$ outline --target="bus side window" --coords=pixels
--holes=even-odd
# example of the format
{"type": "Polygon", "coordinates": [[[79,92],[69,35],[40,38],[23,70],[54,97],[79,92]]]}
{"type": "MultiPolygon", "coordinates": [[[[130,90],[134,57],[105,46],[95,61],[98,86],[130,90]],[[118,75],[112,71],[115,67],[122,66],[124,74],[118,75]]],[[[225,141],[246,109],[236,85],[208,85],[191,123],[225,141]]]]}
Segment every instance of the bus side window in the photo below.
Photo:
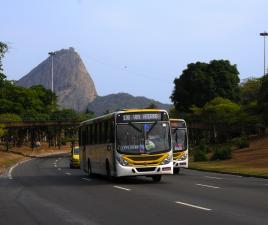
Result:
{"type": "Polygon", "coordinates": [[[78,129],[79,135],[78,134],[79,141],[79,146],[82,146],[81,137],[81,127],[79,127],[79,131],[78,129]]]}
{"type": "Polygon", "coordinates": [[[111,120],[109,121],[110,127],[110,142],[114,143],[114,124],[113,120],[111,120]]]}
{"type": "Polygon", "coordinates": [[[92,144],[95,144],[96,143],[95,138],[96,135],[95,124],[90,125],[92,126],[92,144]]]}
{"type": "Polygon", "coordinates": [[[100,123],[99,123],[97,124],[96,125],[96,129],[97,127],[96,132],[96,141],[98,145],[100,142],[100,123]]]}
{"type": "Polygon", "coordinates": [[[102,144],[106,142],[105,135],[105,122],[104,120],[101,124],[101,142],[102,144]]]}
{"type": "Polygon", "coordinates": [[[89,143],[91,146],[92,142],[92,123],[89,127],[89,143]]]}
{"type": "Polygon", "coordinates": [[[82,131],[81,129],[82,133],[82,144],[85,145],[85,127],[82,127],[82,131]]]}
{"type": "Polygon", "coordinates": [[[88,142],[88,126],[86,126],[85,129],[85,143],[87,146],[88,142]]]}
{"type": "Polygon", "coordinates": [[[107,119],[104,123],[104,132],[103,137],[104,139],[104,143],[109,143],[108,132],[108,122],[107,119]]]}

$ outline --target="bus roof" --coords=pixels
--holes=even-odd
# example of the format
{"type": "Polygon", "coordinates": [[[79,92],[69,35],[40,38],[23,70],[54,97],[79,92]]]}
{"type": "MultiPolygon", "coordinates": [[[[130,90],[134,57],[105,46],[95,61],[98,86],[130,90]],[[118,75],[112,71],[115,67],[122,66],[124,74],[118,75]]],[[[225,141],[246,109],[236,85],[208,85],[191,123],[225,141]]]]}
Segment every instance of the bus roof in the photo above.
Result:
{"type": "Polygon", "coordinates": [[[184,119],[178,119],[170,118],[170,121],[173,122],[185,122],[186,123],[184,119]]]}
{"type": "Polygon", "coordinates": [[[94,121],[101,121],[113,118],[118,114],[121,113],[128,113],[145,112],[164,112],[168,114],[166,110],[162,109],[138,109],[134,108],[136,109],[125,109],[118,111],[117,111],[107,114],[94,118],[84,121],[80,123],[80,126],[88,124],[90,124],[94,121]]]}
{"type": "Polygon", "coordinates": [[[183,119],[175,119],[171,118],[170,121],[171,127],[174,128],[186,128],[186,121],[183,119]]]}

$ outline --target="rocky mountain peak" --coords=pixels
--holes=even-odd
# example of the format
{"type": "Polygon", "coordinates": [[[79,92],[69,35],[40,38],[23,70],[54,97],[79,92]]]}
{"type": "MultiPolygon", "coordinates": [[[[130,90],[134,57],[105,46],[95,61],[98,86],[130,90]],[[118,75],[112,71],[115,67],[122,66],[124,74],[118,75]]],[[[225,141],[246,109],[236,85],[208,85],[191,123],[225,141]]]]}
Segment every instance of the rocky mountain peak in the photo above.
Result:
{"type": "Polygon", "coordinates": [[[54,52],[57,54],[50,56],[17,82],[17,85],[25,87],[29,87],[35,85],[43,85],[46,89],[51,89],[52,79],[51,73],[52,59],[53,56],[53,66],[54,77],[53,81],[54,91],[58,98],[58,105],[62,108],[71,108],[77,111],[83,112],[87,109],[88,103],[93,101],[97,96],[97,94],[94,83],[90,75],[87,71],[83,62],[79,55],[72,46],[68,49],[64,49],[54,52]]]}

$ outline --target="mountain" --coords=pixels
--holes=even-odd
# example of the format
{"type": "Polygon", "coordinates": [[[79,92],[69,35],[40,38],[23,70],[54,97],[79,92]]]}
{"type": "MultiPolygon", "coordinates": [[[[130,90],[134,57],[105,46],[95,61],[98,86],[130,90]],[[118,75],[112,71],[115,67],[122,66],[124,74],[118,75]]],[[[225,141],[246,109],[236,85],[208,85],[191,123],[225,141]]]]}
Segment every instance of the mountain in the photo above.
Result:
{"type": "MultiPolygon", "coordinates": [[[[97,96],[97,94],[94,83],[92,79],[87,71],[83,62],[78,53],[72,48],[59,50],[53,56],[53,65],[54,77],[53,82],[54,90],[57,96],[58,101],[58,105],[62,108],[70,108],[80,112],[82,112],[86,110],[89,102],[92,102],[97,96]]],[[[26,75],[16,82],[16,85],[25,87],[29,87],[40,84],[41,85],[48,89],[51,89],[51,82],[52,78],[51,74],[52,62],[51,55],[26,75]]]]}
{"type": "Polygon", "coordinates": [[[117,94],[112,94],[104,96],[99,96],[93,101],[88,105],[88,110],[93,112],[98,116],[103,114],[107,112],[107,111],[112,112],[118,110],[129,108],[146,108],[150,105],[153,104],[158,108],[169,110],[172,106],[173,105],[168,104],[164,104],[159,102],[152,99],[149,99],[145,97],[140,97],[142,96],[135,97],[129,94],[125,93],[119,93],[117,94]]]}

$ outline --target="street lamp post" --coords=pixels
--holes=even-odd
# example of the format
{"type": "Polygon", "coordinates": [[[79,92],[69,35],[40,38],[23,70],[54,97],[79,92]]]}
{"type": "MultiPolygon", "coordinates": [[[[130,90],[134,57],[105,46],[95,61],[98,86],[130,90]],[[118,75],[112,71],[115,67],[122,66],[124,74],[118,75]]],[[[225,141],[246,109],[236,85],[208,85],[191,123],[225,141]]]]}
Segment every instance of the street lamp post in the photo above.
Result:
{"type": "Polygon", "coordinates": [[[54,90],[54,86],[53,88],[54,82],[54,80],[53,82],[54,78],[54,72],[53,65],[54,67],[53,62],[53,56],[56,55],[56,52],[51,52],[47,53],[51,56],[51,89],[52,93],[54,90]]]}
{"type": "Polygon", "coordinates": [[[260,36],[263,36],[264,38],[264,77],[266,73],[266,59],[265,48],[266,50],[265,39],[267,35],[268,37],[268,33],[265,31],[261,33],[260,32],[260,36]]]}

